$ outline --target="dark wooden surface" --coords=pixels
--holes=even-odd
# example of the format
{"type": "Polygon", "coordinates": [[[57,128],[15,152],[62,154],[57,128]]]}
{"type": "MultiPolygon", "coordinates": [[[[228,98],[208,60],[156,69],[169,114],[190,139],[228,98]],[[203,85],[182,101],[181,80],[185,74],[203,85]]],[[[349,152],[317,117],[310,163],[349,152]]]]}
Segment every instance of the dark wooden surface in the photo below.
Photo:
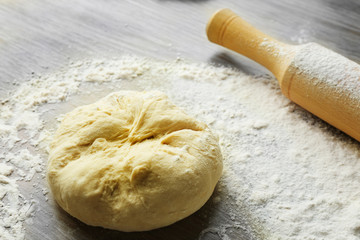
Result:
{"type": "MultiPolygon", "coordinates": [[[[67,64],[69,60],[94,56],[116,56],[126,53],[149,56],[161,59],[171,59],[182,57],[196,61],[217,63],[234,67],[251,74],[268,72],[263,68],[243,57],[208,42],[205,33],[205,25],[211,14],[219,8],[228,7],[261,30],[288,43],[299,43],[313,41],[320,43],[358,62],[360,61],[360,2],[356,0],[296,0],[292,1],[280,0],[255,0],[251,1],[241,0],[166,0],[126,1],[108,0],[100,1],[90,0],[72,1],[6,0],[0,2],[0,94],[2,99],[10,89],[14,89],[18,83],[26,80],[32,74],[52,72],[67,64]]],[[[256,239],[264,236],[252,234],[251,224],[241,220],[245,210],[238,207],[229,199],[224,202],[215,203],[212,199],[200,210],[191,216],[168,227],[148,232],[134,233],[125,233],[87,226],[69,216],[56,205],[51,198],[47,202],[42,192],[34,192],[30,183],[24,183],[20,186],[25,196],[33,196],[39,203],[33,221],[26,226],[26,239],[155,239],[221,239],[225,237],[217,229],[217,225],[228,226],[226,234],[230,239],[256,239]],[[229,205],[238,215],[230,215],[228,209],[229,205]]],[[[45,186],[44,180],[40,177],[34,179],[45,186]]],[[[227,194],[215,191],[215,194],[227,194]]]]}

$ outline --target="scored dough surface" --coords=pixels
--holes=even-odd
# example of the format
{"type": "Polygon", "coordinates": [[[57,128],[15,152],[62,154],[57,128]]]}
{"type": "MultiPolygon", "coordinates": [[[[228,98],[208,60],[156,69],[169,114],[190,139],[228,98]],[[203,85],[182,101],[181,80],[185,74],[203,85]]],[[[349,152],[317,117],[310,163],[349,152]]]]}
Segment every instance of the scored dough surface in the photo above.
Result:
{"type": "Polygon", "coordinates": [[[95,103],[77,108],[65,115],[50,146],[50,152],[47,176],[53,195],[60,206],[71,215],[90,225],[125,231],[144,231],[169,225],[186,217],[199,209],[209,199],[222,172],[222,157],[217,138],[206,125],[189,116],[169,101],[163,93],[154,91],[148,92],[120,91],[109,95],[95,103]]]}

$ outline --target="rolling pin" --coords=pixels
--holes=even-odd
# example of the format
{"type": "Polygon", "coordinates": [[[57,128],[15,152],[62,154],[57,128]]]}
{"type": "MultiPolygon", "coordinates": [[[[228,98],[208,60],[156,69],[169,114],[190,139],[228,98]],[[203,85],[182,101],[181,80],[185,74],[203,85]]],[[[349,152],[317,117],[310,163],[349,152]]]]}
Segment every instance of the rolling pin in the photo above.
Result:
{"type": "Polygon", "coordinates": [[[265,34],[258,30],[228,9],[222,9],[215,13],[210,20],[206,28],[208,39],[212,42],[233,50],[259,63],[271,71],[278,81],[282,92],[286,97],[325,121],[346,133],[360,142],[360,65],[322,46],[315,43],[309,43],[301,45],[290,45],[279,41],[265,34]]]}

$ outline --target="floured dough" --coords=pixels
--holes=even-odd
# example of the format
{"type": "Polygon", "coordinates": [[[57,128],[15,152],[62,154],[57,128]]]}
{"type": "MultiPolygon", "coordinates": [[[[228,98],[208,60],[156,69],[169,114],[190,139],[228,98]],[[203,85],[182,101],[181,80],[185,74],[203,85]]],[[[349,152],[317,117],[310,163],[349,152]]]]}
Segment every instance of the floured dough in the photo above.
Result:
{"type": "Polygon", "coordinates": [[[77,108],[64,117],[51,145],[47,176],[51,189],[58,204],[71,215],[90,225],[125,231],[144,231],[168,225],[188,216],[199,209],[211,195],[222,171],[222,158],[217,137],[212,134],[206,125],[189,116],[170,102],[166,96],[159,92],[144,92],[122,91],[111,94],[95,103],[77,108]]]}

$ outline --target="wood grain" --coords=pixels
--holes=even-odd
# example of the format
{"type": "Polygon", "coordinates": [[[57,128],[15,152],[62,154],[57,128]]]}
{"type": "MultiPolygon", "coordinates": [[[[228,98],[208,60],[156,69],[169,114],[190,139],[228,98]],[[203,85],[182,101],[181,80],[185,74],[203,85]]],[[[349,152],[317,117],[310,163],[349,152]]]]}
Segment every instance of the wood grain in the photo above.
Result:
{"type": "MultiPolygon", "coordinates": [[[[91,0],[67,1],[32,0],[0,1],[0,96],[5,99],[7,93],[32,75],[55,71],[75,59],[96,56],[112,57],[127,53],[149,56],[162,59],[171,59],[182,57],[197,61],[219,63],[238,68],[250,74],[268,73],[265,69],[250,60],[208,42],[205,32],[206,23],[215,10],[228,7],[266,33],[289,43],[313,41],[318,42],[356,61],[360,61],[360,2],[355,0],[321,0],[317,1],[305,0],[288,1],[284,0],[207,0],[180,1],[172,0],[123,1],[112,0],[100,1],[91,0]]],[[[232,198],[218,204],[210,201],[199,211],[191,216],[169,227],[148,232],[134,233],[124,233],[86,226],[62,211],[51,198],[47,202],[41,192],[34,192],[33,183],[38,183],[46,187],[45,180],[39,175],[29,183],[19,183],[25,197],[32,197],[38,201],[39,208],[31,223],[27,224],[26,239],[78,239],[222,239],[215,229],[220,225],[229,225],[227,235],[233,239],[258,239],[264,236],[254,236],[251,221],[244,223],[242,216],[247,216],[246,210],[234,204],[232,198]],[[232,206],[232,210],[237,212],[237,216],[230,216],[228,206],[232,206]],[[202,231],[209,228],[215,230],[203,234],[202,231]],[[235,227],[233,222],[239,222],[241,226],[235,227]]]]}
{"type": "Polygon", "coordinates": [[[210,41],[235,51],[255,61],[268,69],[277,79],[283,94],[295,103],[359,141],[360,141],[360,99],[358,90],[360,89],[360,66],[352,61],[345,58],[340,55],[328,50],[320,45],[316,45],[316,48],[312,49],[313,54],[321,56],[316,63],[309,54],[310,45],[293,45],[285,44],[277,40],[255,28],[235,13],[229,9],[222,9],[214,14],[207,26],[207,35],[210,41]],[[327,79],[322,79],[318,76],[321,71],[328,71],[329,68],[336,69],[341,74],[339,80],[339,76],[327,76],[327,79]],[[305,62],[304,66],[297,66],[296,60],[299,55],[303,56],[305,62]],[[320,55],[324,50],[327,55],[320,55]],[[312,65],[318,65],[316,70],[312,65]],[[352,87],[345,87],[347,85],[352,87]]]}

